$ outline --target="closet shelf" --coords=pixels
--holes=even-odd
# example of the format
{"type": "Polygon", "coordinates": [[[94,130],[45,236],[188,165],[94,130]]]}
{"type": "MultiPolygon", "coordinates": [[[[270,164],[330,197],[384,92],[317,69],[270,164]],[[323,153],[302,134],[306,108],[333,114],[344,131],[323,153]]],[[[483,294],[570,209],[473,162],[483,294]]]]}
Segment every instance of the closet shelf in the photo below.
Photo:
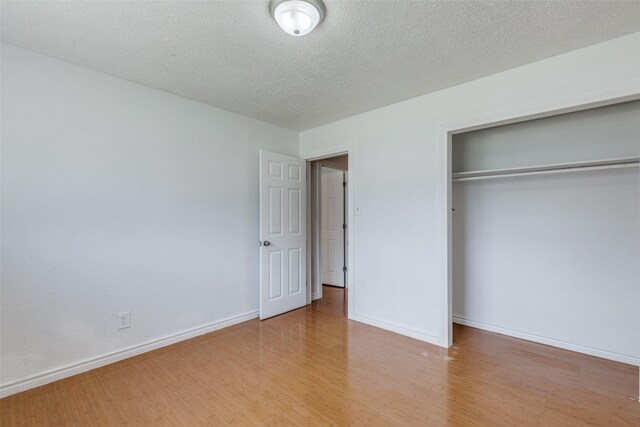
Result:
{"type": "Polygon", "coordinates": [[[487,170],[452,173],[452,179],[453,183],[454,182],[498,178],[506,177],[558,173],[577,172],[582,171],[638,167],[640,164],[640,158],[636,157],[630,158],[622,158],[583,162],[564,163],[540,166],[535,166],[514,168],[487,170]]]}

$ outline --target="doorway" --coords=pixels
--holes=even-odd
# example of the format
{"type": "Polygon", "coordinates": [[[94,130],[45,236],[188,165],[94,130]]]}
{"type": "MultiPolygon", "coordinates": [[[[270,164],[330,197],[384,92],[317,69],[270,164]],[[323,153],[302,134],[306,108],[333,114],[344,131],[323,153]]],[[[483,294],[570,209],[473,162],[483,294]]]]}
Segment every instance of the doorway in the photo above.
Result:
{"type": "Polygon", "coordinates": [[[310,226],[310,251],[311,289],[309,302],[318,301],[314,304],[322,304],[324,297],[334,305],[337,299],[343,300],[343,315],[347,315],[347,296],[348,282],[347,278],[348,264],[348,225],[347,215],[348,171],[348,155],[339,155],[309,162],[310,226]]]}
{"type": "MultiPolygon", "coordinates": [[[[322,212],[322,168],[331,169],[342,175],[342,188],[336,184],[332,203],[342,202],[340,210],[329,209],[334,215],[334,231],[342,230],[342,235],[336,234],[344,239],[336,242],[337,254],[333,254],[333,279],[327,279],[328,267],[324,274],[328,285],[333,285],[330,299],[335,304],[338,297],[343,301],[341,315],[348,317],[352,316],[354,292],[353,272],[349,269],[353,264],[353,231],[351,225],[353,221],[353,195],[349,188],[353,158],[349,158],[351,147],[320,156],[304,159],[260,149],[260,318],[265,319],[309,305],[315,300],[321,302],[323,297],[323,264],[321,222],[322,212]]],[[[328,236],[326,242],[334,237],[328,236]]]]}

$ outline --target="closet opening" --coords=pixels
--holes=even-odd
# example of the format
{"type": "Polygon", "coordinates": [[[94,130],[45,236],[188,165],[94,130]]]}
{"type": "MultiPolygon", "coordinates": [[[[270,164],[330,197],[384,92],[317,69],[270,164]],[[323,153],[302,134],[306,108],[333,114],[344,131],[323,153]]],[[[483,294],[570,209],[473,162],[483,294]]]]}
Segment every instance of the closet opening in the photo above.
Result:
{"type": "Polygon", "coordinates": [[[640,100],[456,134],[451,137],[451,306],[454,343],[465,327],[473,327],[634,365],[640,365],[640,317],[638,313],[640,264],[640,100]]]}

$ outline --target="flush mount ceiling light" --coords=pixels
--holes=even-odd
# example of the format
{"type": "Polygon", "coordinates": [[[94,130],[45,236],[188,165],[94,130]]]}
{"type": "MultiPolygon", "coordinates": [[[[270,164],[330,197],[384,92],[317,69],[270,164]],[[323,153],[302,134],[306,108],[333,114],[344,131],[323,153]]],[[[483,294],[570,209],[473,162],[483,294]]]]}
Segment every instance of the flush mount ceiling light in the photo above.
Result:
{"type": "Polygon", "coordinates": [[[326,9],[322,0],[270,0],[269,5],[269,10],[272,16],[281,28],[287,33],[294,36],[304,36],[313,30],[317,25],[323,21],[326,13],[326,9]]]}

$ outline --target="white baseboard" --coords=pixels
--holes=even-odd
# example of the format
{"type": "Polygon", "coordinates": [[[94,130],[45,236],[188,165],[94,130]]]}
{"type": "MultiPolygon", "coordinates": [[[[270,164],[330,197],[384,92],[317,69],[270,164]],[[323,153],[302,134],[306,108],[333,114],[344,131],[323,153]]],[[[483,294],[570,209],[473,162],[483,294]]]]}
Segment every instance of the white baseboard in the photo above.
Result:
{"type": "Polygon", "coordinates": [[[640,366],[640,358],[629,355],[614,352],[593,347],[585,346],[565,341],[506,328],[501,327],[467,319],[463,317],[453,316],[453,323],[464,325],[517,338],[564,349],[576,352],[598,357],[636,366],[640,366]]]}
{"type": "Polygon", "coordinates": [[[259,317],[259,310],[254,310],[246,313],[226,318],[215,322],[190,329],[174,334],[100,356],[64,366],[19,380],[0,385],[0,398],[8,396],[68,377],[147,352],[198,336],[259,317]]]}
{"type": "Polygon", "coordinates": [[[439,345],[439,337],[422,332],[417,331],[382,321],[377,320],[369,317],[357,314],[352,314],[349,318],[353,320],[383,329],[403,335],[423,341],[432,344],[439,345]]]}
{"type": "Polygon", "coordinates": [[[312,294],[311,300],[313,301],[321,298],[323,296],[319,293],[314,293],[316,294],[312,294]]]}

